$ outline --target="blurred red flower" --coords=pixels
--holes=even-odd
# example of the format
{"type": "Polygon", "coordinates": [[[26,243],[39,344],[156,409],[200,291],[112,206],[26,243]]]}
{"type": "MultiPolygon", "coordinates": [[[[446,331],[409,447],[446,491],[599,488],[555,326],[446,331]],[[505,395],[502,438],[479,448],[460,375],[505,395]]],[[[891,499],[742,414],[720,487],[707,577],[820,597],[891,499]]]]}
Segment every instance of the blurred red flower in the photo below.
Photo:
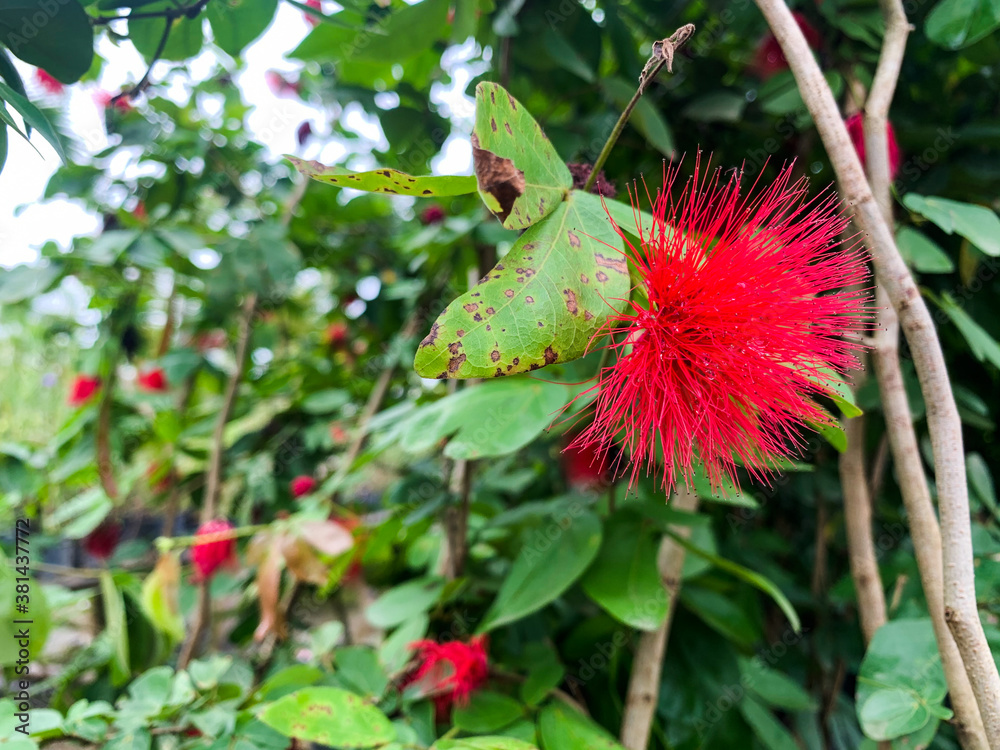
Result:
{"type": "Polygon", "coordinates": [[[300,475],[291,480],[290,485],[290,491],[294,498],[299,498],[309,494],[316,488],[317,482],[313,477],[305,475],[300,475]]]}
{"type": "Polygon", "coordinates": [[[459,641],[439,643],[431,640],[422,640],[410,644],[410,649],[415,651],[416,669],[405,681],[405,685],[418,685],[424,693],[432,695],[438,722],[446,721],[454,704],[465,705],[471,694],[485,683],[489,673],[485,636],[475,636],[467,643],[459,641]]]}
{"type": "Polygon", "coordinates": [[[120,540],[122,530],[121,525],[113,521],[105,520],[82,540],[82,546],[87,553],[100,560],[107,560],[112,556],[120,540]]]}
{"type": "MultiPolygon", "coordinates": [[[[756,51],[752,68],[755,74],[765,80],[778,73],[789,68],[788,62],[779,43],[772,33],[768,31],[758,44],[756,51]]],[[[796,11],[792,14],[803,33],[810,48],[814,50],[819,47],[821,40],[821,35],[809,22],[802,13],[796,11]]]]}
{"type": "MultiPolygon", "coordinates": [[[[865,140],[863,126],[863,113],[856,113],[847,119],[845,123],[852,142],[863,165],[867,169],[865,140]]],[[[901,163],[901,154],[892,124],[887,122],[888,156],[889,160],[890,180],[895,180],[901,163]]]]}
{"type": "Polygon", "coordinates": [[[424,209],[420,215],[420,222],[424,225],[436,224],[444,221],[446,214],[443,208],[440,205],[434,204],[424,209]]]}
{"type": "Polygon", "coordinates": [[[100,378],[83,375],[77,375],[73,382],[68,400],[69,405],[74,406],[80,406],[87,402],[97,391],[101,387],[101,382],[100,378]]]}
{"type": "Polygon", "coordinates": [[[164,392],[168,390],[169,386],[164,371],[160,368],[155,368],[138,374],[137,383],[142,390],[154,392],[164,392]]]}
{"type": "Polygon", "coordinates": [[[52,94],[59,94],[63,93],[65,87],[59,80],[43,69],[40,68],[35,71],[35,78],[45,91],[52,94]]]}
{"type": "MultiPolygon", "coordinates": [[[[305,5],[310,8],[322,12],[322,7],[321,0],[306,0],[305,5]]],[[[303,13],[305,20],[313,27],[315,27],[321,23],[321,20],[312,15],[307,13],[303,13]]]]}
{"type": "Polygon", "coordinates": [[[574,489],[584,491],[595,490],[608,485],[612,478],[611,466],[612,462],[608,451],[599,449],[595,444],[577,444],[571,442],[562,452],[561,456],[564,475],[569,486],[574,489]]]}
{"type": "Polygon", "coordinates": [[[198,540],[193,546],[191,551],[197,580],[205,581],[212,577],[220,567],[235,560],[236,546],[236,540],[232,537],[226,537],[226,533],[235,527],[225,519],[217,519],[205,523],[200,526],[196,533],[198,540]]]}

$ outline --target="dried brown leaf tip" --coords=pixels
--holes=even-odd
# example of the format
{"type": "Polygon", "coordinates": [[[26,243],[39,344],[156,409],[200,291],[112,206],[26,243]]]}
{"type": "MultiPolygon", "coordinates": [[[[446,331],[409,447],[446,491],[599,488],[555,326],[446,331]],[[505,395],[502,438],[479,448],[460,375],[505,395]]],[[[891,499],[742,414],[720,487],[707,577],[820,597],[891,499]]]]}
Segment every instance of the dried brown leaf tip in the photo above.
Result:
{"type": "Polygon", "coordinates": [[[511,160],[499,156],[485,149],[479,148],[479,139],[473,134],[472,139],[474,168],[480,190],[492,196],[500,206],[498,215],[502,223],[512,212],[515,201],[525,192],[525,180],[523,171],[516,168],[511,160]]]}

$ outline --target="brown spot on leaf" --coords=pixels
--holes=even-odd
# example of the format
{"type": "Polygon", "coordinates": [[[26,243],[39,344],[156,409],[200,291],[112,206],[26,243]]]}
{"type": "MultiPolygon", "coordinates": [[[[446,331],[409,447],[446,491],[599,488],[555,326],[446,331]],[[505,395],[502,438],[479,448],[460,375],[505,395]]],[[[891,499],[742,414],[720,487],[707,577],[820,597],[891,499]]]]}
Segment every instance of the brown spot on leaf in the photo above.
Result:
{"type": "Polygon", "coordinates": [[[467,357],[464,353],[449,359],[448,368],[449,373],[453,374],[457,373],[462,364],[466,361],[467,357]]]}
{"type": "Polygon", "coordinates": [[[470,313],[476,312],[478,309],[478,303],[468,303],[463,305],[463,309],[470,313]]]}
{"type": "Polygon", "coordinates": [[[540,365],[536,363],[532,363],[529,367],[529,370],[533,371],[539,369],[540,369],[540,365]]]}
{"type": "Polygon", "coordinates": [[[497,133],[497,126],[495,118],[491,118],[490,122],[492,131],[497,133]]]}
{"type": "Polygon", "coordinates": [[[532,296],[526,296],[525,301],[528,304],[533,304],[534,300],[532,296]]]}
{"type": "Polygon", "coordinates": [[[624,256],[612,257],[607,257],[599,253],[595,253],[595,260],[598,266],[610,269],[622,274],[628,274],[627,260],[624,256]]]}
{"type": "Polygon", "coordinates": [[[607,282],[609,278],[607,274],[602,271],[598,271],[596,274],[596,280],[602,283],[607,282]]]}
{"type": "Polygon", "coordinates": [[[515,293],[513,289],[507,289],[503,292],[507,298],[513,298],[515,293]]]}
{"type": "Polygon", "coordinates": [[[502,263],[498,263],[495,267],[495,270],[501,270],[501,271],[505,269],[505,267],[502,263]]]}
{"type": "Polygon", "coordinates": [[[567,230],[567,234],[570,246],[574,248],[578,248],[582,245],[579,237],[576,233],[571,230],[567,230]]]}
{"type": "Polygon", "coordinates": [[[510,372],[513,368],[513,365],[508,365],[506,369],[508,371],[506,372],[510,372]]]}
{"type": "Polygon", "coordinates": [[[517,108],[516,101],[510,94],[511,93],[507,93],[508,100],[512,110],[516,111],[517,108]]]}
{"type": "Polygon", "coordinates": [[[492,196],[499,205],[498,216],[502,222],[506,220],[513,209],[514,203],[525,191],[525,180],[523,171],[516,168],[511,160],[499,156],[487,150],[479,148],[478,139],[474,134],[472,138],[474,164],[474,168],[480,190],[492,196]]]}
{"type": "Polygon", "coordinates": [[[505,122],[504,126],[509,135],[513,136],[512,130],[509,123],[505,122]]]}
{"type": "Polygon", "coordinates": [[[430,195],[434,192],[432,190],[426,189],[422,191],[423,196],[424,195],[430,195]]]}
{"type": "Polygon", "coordinates": [[[439,324],[435,322],[432,326],[431,330],[427,336],[421,341],[420,346],[422,348],[428,346],[433,345],[439,335],[439,324]]]}
{"type": "Polygon", "coordinates": [[[574,315],[578,313],[578,307],[576,295],[574,291],[568,288],[563,290],[563,293],[566,298],[566,305],[570,314],[574,315]]]}
{"type": "Polygon", "coordinates": [[[537,324],[539,328],[543,328],[544,326],[544,322],[542,321],[537,321],[537,324]]]}
{"type": "Polygon", "coordinates": [[[481,314],[477,312],[473,316],[473,320],[477,322],[481,322],[483,319],[481,314]]]}
{"type": "Polygon", "coordinates": [[[555,362],[558,357],[558,353],[554,351],[551,345],[546,348],[544,354],[545,362],[547,365],[555,362]]]}
{"type": "Polygon", "coordinates": [[[512,361],[513,365],[519,365],[519,357],[515,357],[512,361]]]}
{"type": "Polygon", "coordinates": [[[490,355],[493,362],[497,362],[500,360],[501,356],[500,352],[496,349],[492,350],[490,355]]]}
{"type": "Polygon", "coordinates": [[[456,331],[456,335],[460,338],[464,336],[465,334],[465,330],[463,329],[459,329],[456,331]]]}
{"type": "Polygon", "coordinates": [[[584,312],[584,317],[586,321],[589,321],[593,319],[594,315],[588,310],[584,312]]]}
{"type": "Polygon", "coordinates": [[[491,331],[491,326],[489,325],[487,325],[486,328],[487,331],[491,331]]]}
{"type": "Polygon", "coordinates": [[[453,355],[458,355],[459,351],[462,346],[461,342],[454,342],[448,345],[449,352],[453,355]]]}
{"type": "Polygon", "coordinates": [[[495,313],[495,309],[491,306],[486,308],[485,312],[489,315],[494,315],[495,313]]]}
{"type": "Polygon", "coordinates": [[[498,366],[495,372],[495,377],[503,377],[505,374],[501,368],[499,367],[498,366]]]}
{"type": "Polygon", "coordinates": [[[384,176],[388,178],[391,177],[391,172],[388,170],[381,170],[382,171],[380,173],[384,176]]]}

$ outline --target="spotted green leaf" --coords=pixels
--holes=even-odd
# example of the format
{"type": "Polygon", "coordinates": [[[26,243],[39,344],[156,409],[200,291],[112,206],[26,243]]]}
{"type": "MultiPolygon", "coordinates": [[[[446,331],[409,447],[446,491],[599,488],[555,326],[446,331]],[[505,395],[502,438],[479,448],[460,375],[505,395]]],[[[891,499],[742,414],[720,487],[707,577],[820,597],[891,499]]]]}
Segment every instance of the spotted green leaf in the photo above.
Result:
{"type": "Polygon", "coordinates": [[[393,169],[385,168],[367,172],[353,172],[338,166],[326,166],[317,161],[309,161],[290,155],[284,157],[290,162],[304,175],[314,180],[340,187],[347,187],[374,193],[384,193],[422,197],[463,195],[476,192],[476,178],[472,176],[423,176],[415,177],[393,169]]]}
{"type": "Polygon", "coordinates": [[[611,225],[598,197],[574,190],[548,219],[532,226],[520,236],[508,255],[476,286],[446,307],[418,348],[414,366],[419,375],[430,378],[475,378],[496,377],[534,370],[553,363],[570,361],[585,355],[593,335],[615,310],[623,310],[630,286],[627,261],[620,251],[623,245],[611,225]]]}
{"type": "Polygon", "coordinates": [[[264,706],[259,716],[261,721],[287,737],[345,748],[367,748],[382,745],[394,739],[396,733],[387,717],[377,708],[365,702],[361,697],[342,689],[331,687],[310,687],[298,691],[264,706]]]}
{"type": "Polygon", "coordinates": [[[493,83],[480,83],[476,90],[476,119],[473,137],[473,154],[480,196],[507,228],[523,229],[530,226],[556,210],[572,185],[572,176],[539,125],[527,110],[502,87],[493,83]]]}

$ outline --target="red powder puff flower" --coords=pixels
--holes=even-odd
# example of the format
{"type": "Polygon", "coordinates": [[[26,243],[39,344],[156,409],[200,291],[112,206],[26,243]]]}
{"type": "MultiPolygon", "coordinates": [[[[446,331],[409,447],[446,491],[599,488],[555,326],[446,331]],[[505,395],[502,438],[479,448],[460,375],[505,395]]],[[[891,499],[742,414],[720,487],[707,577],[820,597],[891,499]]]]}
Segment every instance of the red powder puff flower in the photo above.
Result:
{"type": "Polygon", "coordinates": [[[127,96],[121,96],[118,98],[109,92],[102,91],[94,95],[94,99],[98,106],[105,109],[111,107],[115,110],[123,113],[131,110],[132,106],[127,96]]]}
{"type": "Polygon", "coordinates": [[[290,491],[294,498],[299,498],[309,494],[316,488],[317,482],[313,477],[305,475],[300,475],[291,480],[290,485],[290,491]]]}
{"type": "Polygon", "coordinates": [[[106,520],[84,538],[82,544],[85,551],[92,556],[101,560],[106,560],[110,558],[119,543],[122,529],[120,524],[106,520]]]}
{"type": "Polygon", "coordinates": [[[74,406],[80,406],[87,402],[96,392],[100,388],[101,382],[100,378],[82,375],[78,375],[73,382],[68,400],[69,405],[74,406]]]}
{"type": "MultiPolygon", "coordinates": [[[[322,7],[321,0],[306,0],[305,5],[310,8],[322,12],[322,7]]],[[[306,21],[313,27],[315,27],[321,23],[321,20],[311,14],[303,13],[306,21]]]]}
{"type": "Polygon", "coordinates": [[[324,334],[324,339],[327,345],[333,349],[340,349],[345,348],[348,341],[349,333],[349,329],[346,323],[342,321],[335,321],[328,326],[324,334]]]}
{"type": "Polygon", "coordinates": [[[606,450],[602,450],[595,444],[576,444],[572,443],[562,451],[562,467],[567,482],[571,488],[584,491],[595,490],[608,485],[612,476],[611,468],[612,462],[610,455],[606,450]]]}
{"type": "Polygon", "coordinates": [[[299,93],[299,84],[291,82],[280,73],[274,70],[270,70],[265,72],[265,81],[267,85],[276,96],[297,96],[299,93]]]}
{"type": "Polygon", "coordinates": [[[642,295],[609,321],[598,335],[613,334],[617,361],[599,374],[594,421],[573,441],[572,448],[608,448],[618,435],[631,458],[631,484],[643,466],[659,475],[667,492],[682,478],[690,486],[696,464],[701,462],[714,488],[728,479],[737,485],[736,467],[742,463],[754,478],[764,480],[772,461],[796,452],[804,425],[829,423],[830,417],[812,398],[825,392],[829,369],[841,374],[857,366],[858,338],[871,327],[864,309],[867,293],[844,289],[866,280],[866,254],[857,243],[841,244],[839,236],[849,224],[832,192],[807,201],[807,180],[792,182],[790,166],[756,198],[741,197],[739,173],[723,181],[721,170],[699,177],[700,165],[696,160],[694,175],[678,196],[671,193],[679,169],[665,170],[663,191],[656,196],[653,226],[638,228],[639,246],[635,248],[617,226],[640,276],[642,295]]]}
{"type": "Polygon", "coordinates": [[[226,533],[234,528],[232,524],[222,518],[203,523],[195,533],[199,540],[192,546],[192,558],[196,571],[196,579],[203,581],[207,580],[222,566],[235,558],[236,546],[236,540],[232,537],[227,537],[226,533]]]}
{"type": "Polygon", "coordinates": [[[423,225],[437,224],[443,222],[446,216],[444,209],[440,205],[434,204],[422,210],[419,219],[423,225]]]}
{"type": "Polygon", "coordinates": [[[486,682],[489,671],[485,636],[475,636],[467,643],[456,641],[440,643],[429,640],[422,640],[410,644],[410,649],[416,651],[417,668],[406,681],[406,685],[419,685],[423,692],[433,695],[438,722],[446,721],[453,704],[465,705],[472,693],[486,682]]]}
{"type": "MultiPolygon", "coordinates": [[[[768,31],[757,46],[754,59],[753,70],[761,79],[765,80],[776,74],[789,68],[787,60],[779,43],[772,33],[768,31]]],[[[821,39],[820,33],[811,25],[804,15],[796,11],[793,15],[810,48],[815,50],[819,47],[821,39]]]]}
{"type": "Polygon", "coordinates": [[[64,90],[64,85],[57,79],[45,70],[38,68],[35,73],[35,78],[45,91],[51,94],[61,94],[64,90]]]}
{"type": "MultiPolygon", "coordinates": [[[[846,120],[846,126],[852,142],[863,166],[867,167],[866,160],[866,153],[862,113],[857,113],[846,120]]],[[[894,180],[898,172],[901,162],[901,154],[892,125],[887,120],[887,133],[890,180],[894,180]]]]}
{"type": "Polygon", "coordinates": [[[155,368],[139,374],[137,380],[138,387],[144,390],[154,392],[164,392],[168,390],[169,386],[164,371],[160,368],[155,368]]]}

